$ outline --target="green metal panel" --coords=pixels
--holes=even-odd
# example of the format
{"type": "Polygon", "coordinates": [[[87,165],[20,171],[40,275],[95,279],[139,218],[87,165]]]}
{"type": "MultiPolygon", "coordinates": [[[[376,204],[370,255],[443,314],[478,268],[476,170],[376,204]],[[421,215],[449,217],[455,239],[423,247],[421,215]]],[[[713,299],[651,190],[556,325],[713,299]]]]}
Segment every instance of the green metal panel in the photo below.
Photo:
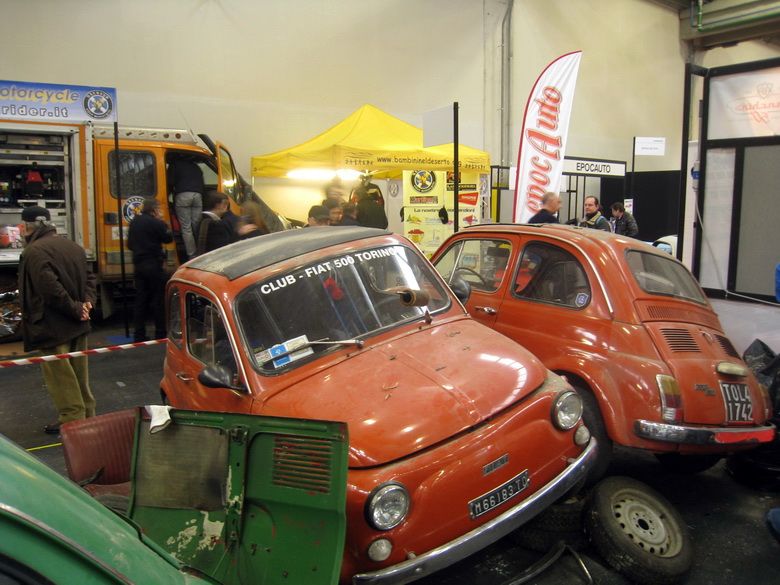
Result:
{"type": "Polygon", "coordinates": [[[232,414],[173,410],[173,423],[161,432],[150,434],[148,419],[139,424],[133,474],[134,486],[129,515],[144,528],[145,533],[180,561],[211,576],[225,585],[257,583],[272,585],[277,583],[315,585],[337,583],[344,545],[347,457],[347,428],[341,423],[232,414]]]}

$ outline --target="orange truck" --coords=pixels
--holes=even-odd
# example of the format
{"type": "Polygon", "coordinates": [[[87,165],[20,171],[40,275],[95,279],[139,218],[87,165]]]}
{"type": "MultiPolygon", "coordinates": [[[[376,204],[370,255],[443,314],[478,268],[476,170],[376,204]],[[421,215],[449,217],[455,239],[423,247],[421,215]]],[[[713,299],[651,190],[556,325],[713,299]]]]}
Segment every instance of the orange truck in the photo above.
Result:
{"type": "Polygon", "coordinates": [[[39,205],[48,209],[59,233],[72,239],[85,249],[97,277],[99,290],[99,309],[104,317],[111,314],[128,289],[121,282],[132,282],[133,265],[131,255],[124,241],[126,227],[140,209],[144,198],[155,197],[163,203],[164,215],[175,233],[174,243],[167,245],[167,268],[171,273],[185,257],[174,209],[172,188],[167,178],[167,168],[177,157],[192,156],[203,171],[206,188],[216,188],[229,194],[235,207],[253,199],[260,207],[263,220],[270,231],[286,230],[285,220],[268,208],[238,174],[228,150],[221,144],[186,130],[119,127],[115,137],[115,125],[88,121],[73,123],[3,119],[4,110],[0,102],[0,264],[0,343],[18,338],[20,320],[16,279],[22,244],[19,226],[23,207],[39,205]],[[115,159],[118,145],[120,160],[115,159]],[[120,179],[117,192],[117,171],[120,179]]]}

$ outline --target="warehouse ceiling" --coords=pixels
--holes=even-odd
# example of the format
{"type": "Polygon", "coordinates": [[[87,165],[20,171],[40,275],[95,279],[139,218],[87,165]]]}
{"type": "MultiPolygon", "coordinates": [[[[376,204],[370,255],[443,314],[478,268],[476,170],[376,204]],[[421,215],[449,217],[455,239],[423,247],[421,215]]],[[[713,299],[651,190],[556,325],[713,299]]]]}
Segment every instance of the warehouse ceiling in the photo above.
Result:
{"type": "Polygon", "coordinates": [[[780,0],[647,0],[678,12],[680,20],[680,40],[691,43],[696,49],[706,49],[722,46],[729,46],[743,41],[754,40],[761,41],[780,46],[780,0]]]}

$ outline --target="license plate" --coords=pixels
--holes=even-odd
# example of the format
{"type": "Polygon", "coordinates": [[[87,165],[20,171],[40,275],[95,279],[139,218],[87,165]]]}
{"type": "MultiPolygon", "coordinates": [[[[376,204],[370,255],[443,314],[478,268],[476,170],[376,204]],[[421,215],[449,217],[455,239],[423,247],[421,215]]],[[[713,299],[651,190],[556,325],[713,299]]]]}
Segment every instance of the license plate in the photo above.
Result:
{"type": "Polygon", "coordinates": [[[726,408],[727,422],[744,422],[753,420],[753,406],[752,401],[747,384],[723,382],[721,380],[720,385],[726,408]]]}
{"type": "Polygon", "coordinates": [[[505,483],[489,492],[473,500],[468,503],[470,515],[470,518],[473,520],[503,504],[519,494],[528,487],[529,483],[528,471],[526,470],[505,483]]]}

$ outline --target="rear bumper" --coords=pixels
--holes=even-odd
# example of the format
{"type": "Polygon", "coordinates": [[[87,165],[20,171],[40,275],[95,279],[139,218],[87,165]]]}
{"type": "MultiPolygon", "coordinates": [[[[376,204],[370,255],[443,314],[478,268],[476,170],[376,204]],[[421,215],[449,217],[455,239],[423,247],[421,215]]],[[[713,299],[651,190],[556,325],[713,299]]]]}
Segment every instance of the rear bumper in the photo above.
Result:
{"type": "Polygon", "coordinates": [[[761,425],[750,427],[734,427],[730,428],[714,427],[695,427],[669,424],[643,420],[636,420],[634,426],[634,431],[637,436],[647,439],[681,444],[698,445],[734,445],[766,443],[773,440],[775,433],[775,427],[771,424],[761,425]]]}
{"type": "Polygon", "coordinates": [[[436,572],[486,547],[526,523],[546,508],[561,498],[586,476],[596,460],[597,441],[592,437],[588,445],[579,456],[575,459],[555,478],[534,494],[499,516],[452,541],[421,555],[375,572],[353,575],[353,585],[374,584],[383,584],[402,585],[436,572]]]}

